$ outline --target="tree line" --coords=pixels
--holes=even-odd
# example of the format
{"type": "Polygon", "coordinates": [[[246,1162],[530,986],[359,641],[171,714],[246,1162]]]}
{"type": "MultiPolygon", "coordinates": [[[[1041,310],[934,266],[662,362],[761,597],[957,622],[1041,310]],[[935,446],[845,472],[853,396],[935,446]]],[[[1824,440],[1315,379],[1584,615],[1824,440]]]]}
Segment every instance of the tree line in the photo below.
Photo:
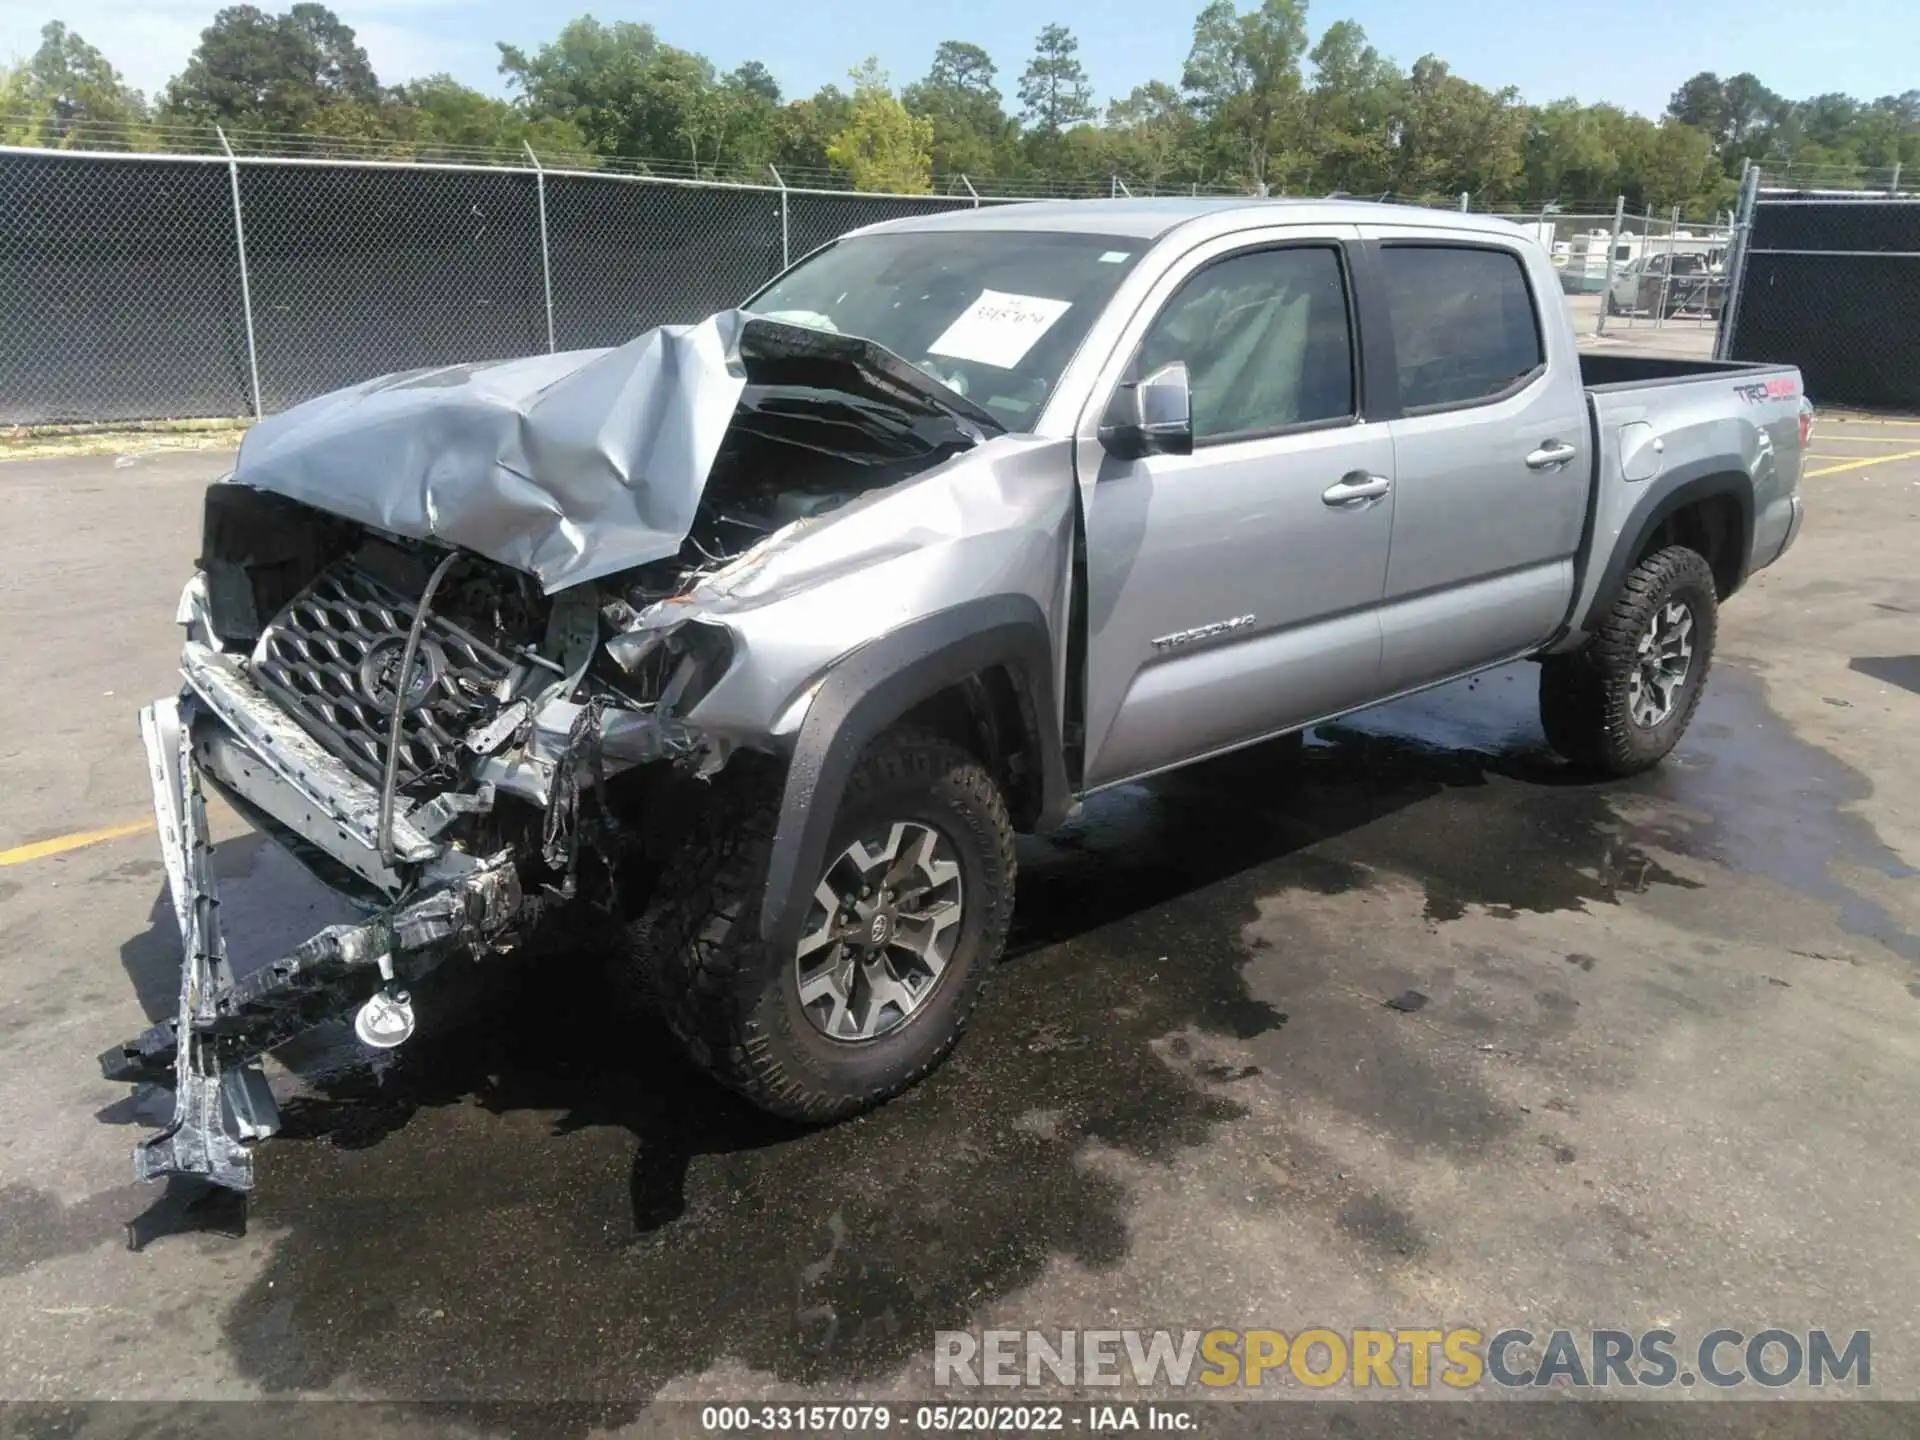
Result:
{"type": "Polygon", "coordinates": [[[1260,193],[1386,195],[1426,201],[1466,193],[1476,208],[1609,209],[1613,199],[1701,216],[1731,208],[1743,164],[1920,169],[1920,89],[1868,101],[1837,93],[1789,101],[1750,75],[1697,74],[1680,85],[1657,120],[1605,103],[1524,103],[1515,87],[1489,90],[1429,54],[1402,70],[1351,19],[1332,22],[1310,46],[1304,0],[1211,0],[1195,19],[1191,47],[1177,77],[1147,82],[1100,108],[1068,27],[1046,24],[1010,95],[985,49],[960,39],[940,42],[925,76],[897,88],[873,58],[806,98],[790,98],[757,60],[722,73],[708,57],[665,43],[650,24],[577,17],[537,50],[498,45],[510,100],[486,95],[443,74],[383,85],[351,28],[324,5],[304,0],[279,15],[245,4],[219,10],[182,71],[150,99],[129,86],[103,53],[57,20],[45,26],[39,50],[0,72],[0,142],[81,148],[177,149],[217,124],[241,135],[303,136],[300,150],[521,160],[529,146],[548,164],[642,164],[686,176],[818,184],[917,194],[969,183],[982,193],[1083,193],[1122,184],[1135,193],[1196,189],[1260,193]]]}

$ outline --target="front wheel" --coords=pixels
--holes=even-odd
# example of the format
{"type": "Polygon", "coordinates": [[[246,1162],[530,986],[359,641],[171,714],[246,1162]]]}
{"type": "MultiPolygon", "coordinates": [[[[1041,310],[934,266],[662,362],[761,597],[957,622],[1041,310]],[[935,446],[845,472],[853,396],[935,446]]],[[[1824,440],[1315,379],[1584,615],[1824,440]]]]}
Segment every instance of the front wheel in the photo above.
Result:
{"type": "Polygon", "coordinates": [[[768,1112],[811,1122],[842,1118],[897,1094],[930,1072],[956,1043],[1003,946],[1012,910],[1015,868],[1011,822],[997,786],[981,763],[940,737],[902,730],[876,740],[856,768],[841,803],[797,947],[777,954],[757,930],[779,794],[761,775],[731,789],[723,773],[715,803],[669,865],[637,930],[635,963],[652,978],[656,999],[670,1028],[694,1062],[768,1112]]]}
{"type": "Polygon", "coordinates": [[[1630,571],[1615,602],[1581,651],[1546,658],[1541,667],[1539,705],[1548,743],[1575,764],[1616,776],[1632,775],[1653,767],[1677,746],[1698,705],[1711,664],[1717,628],[1717,600],[1713,576],[1703,556],[1676,545],[1655,553],[1630,571]]]}

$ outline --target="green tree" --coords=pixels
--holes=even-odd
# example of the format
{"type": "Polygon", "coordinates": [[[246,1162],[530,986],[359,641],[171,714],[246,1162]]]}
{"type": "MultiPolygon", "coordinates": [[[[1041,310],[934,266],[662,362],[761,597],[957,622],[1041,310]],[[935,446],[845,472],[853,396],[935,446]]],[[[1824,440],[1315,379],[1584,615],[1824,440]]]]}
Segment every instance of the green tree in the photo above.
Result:
{"type": "Polygon", "coordinates": [[[784,173],[824,172],[834,167],[829,151],[833,139],[851,126],[854,114],[854,99],[834,85],[826,85],[811,98],[792,102],[774,117],[775,157],[773,162],[784,173]]]}
{"type": "Polygon", "coordinates": [[[1528,118],[1513,87],[1491,92],[1452,73],[1446,63],[1429,54],[1416,61],[1408,74],[1396,123],[1401,139],[1393,167],[1393,190],[1410,197],[1445,195],[1465,191],[1486,205],[1517,198],[1523,175],[1523,148],[1528,118]]]}
{"type": "Polygon", "coordinates": [[[1650,206],[1658,213],[1678,204],[1685,211],[1705,212],[1717,208],[1723,197],[1716,193],[1716,184],[1725,178],[1714,153],[1713,137],[1705,130],[1670,117],[1657,125],[1635,117],[1622,158],[1622,188],[1631,204],[1650,206]]]}
{"type": "Polygon", "coordinates": [[[147,107],[141,94],[129,86],[102,53],[58,20],[43,25],[40,44],[31,58],[10,68],[0,80],[0,109],[6,142],[75,148],[132,148],[141,142],[147,107]]]}
{"type": "Polygon", "coordinates": [[[572,121],[597,152],[607,155],[665,153],[665,142],[641,114],[647,73],[661,46],[652,25],[622,21],[607,25],[589,15],[569,21],[552,40],[531,54],[501,42],[499,70],[531,113],[572,121]],[[651,143],[661,147],[650,151],[641,148],[651,143]]]}
{"type": "Polygon", "coordinates": [[[928,76],[904,89],[901,99],[911,112],[933,121],[933,165],[936,173],[987,177],[1007,165],[1018,128],[1004,111],[1000,92],[995,83],[996,67],[985,51],[976,45],[950,40],[939,43],[928,76]]]}
{"type": "Polygon", "coordinates": [[[444,73],[404,83],[393,94],[397,123],[419,150],[427,151],[437,146],[458,147],[462,152],[483,151],[502,163],[523,161],[528,146],[546,163],[579,166],[593,159],[585,138],[570,121],[532,116],[514,105],[465,86],[444,73]]]}
{"type": "Polygon", "coordinates": [[[850,72],[855,84],[852,116],[846,128],[836,135],[828,147],[829,159],[850,176],[856,189],[906,194],[930,193],[933,125],[929,119],[913,115],[892,92],[886,75],[872,56],[862,66],[850,72]]]}
{"type": "Polygon", "coordinates": [[[1054,138],[1072,125],[1094,118],[1091,87],[1078,57],[1078,41],[1066,26],[1048,23],[1037,36],[1035,52],[1019,81],[1018,92],[1023,108],[1023,117],[1033,132],[1043,137],[1054,138]]]}
{"type": "Polygon", "coordinates": [[[1105,120],[1111,155],[1116,169],[1124,174],[1130,186],[1153,193],[1193,170],[1199,126],[1173,86],[1156,80],[1136,87],[1123,99],[1109,103],[1105,120]]]}
{"type": "Polygon", "coordinates": [[[384,98],[370,64],[353,31],[325,6],[302,2],[283,15],[271,15],[249,4],[219,10],[184,69],[167,87],[165,109],[175,116],[243,128],[286,132],[317,128],[314,122],[329,111],[337,121],[344,106],[378,110],[384,98]]]}
{"type": "Polygon", "coordinates": [[[726,83],[738,90],[755,95],[767,102],[768,106],[778,106],[782,99],[781,89],[776,79],[762,62],[755,60],[745,61],[726,77],[726,83]]]}
{"type": "Polygon", "coordinates": [[[1523,167],[1528,197],[1537,202],[1557,201],[1564,207],[1588,202],[1598,205],[1624,188],[1626,181],[1623,166],[1635,131],[1651,126],[1644,119],[1605,105],[1586,106],[1569,97],[1534,109],[1523,144],[1523,167]]]}
{"type": "Polygon", "coordinates": [[[1767,153],[1774,145],[1776,131],[1787,121],[1794,107],[1768,88],[1751,73],[1743,72],[1723,80],[1713,72],[1702,72],[1689,78],[1673,94],[1666,109],[1667,118],[1707,133],[1725,173],[1737,176],[1747,160],[1767,153]]]}
{"type": "Polygon", "coordinates": [[[626,21],[605,25],[588,15],[569,22],[553,41],[531,54],[502,43],[500,70],[521,93],[531,114],[572,122],[600,154],[644,159],[669,158],[686,161],[698,174],[717,170],[739,148],[748,117],[757,117],[756,143],[763,156],[773,151],[774,98],[779,92],[764,67],[742,68],[723,80],[706,57],[662,43],[651,26],[626,21]]]}
{"type": "Polygon", "coordinates": [[[1246,179],[1255,186],[1266,186],[1274,155],[1299,138],[1296,112],[1301,90],[1300,60],[1306,48],[1305,0],[1265,0],[1254,10],[1240,14],[1232,0],[1212,0],[1195,19],[1193,44],[1182,74],[1182,85],[1217,140],[1223,143],[1246,179]]]}
{"type": "Polygon", "coordinates": [[[1395,141],[1394,118],[1400,100],[1401,76],[1397,66],[1370,45],[1360,24],[1344,19],[1329,26],[1309,54],[1315,73],[1306,97],[1306,145],[1315,159],[1311,182],[1314,190],[1372,194],[1388,189],[1395,141]]]}

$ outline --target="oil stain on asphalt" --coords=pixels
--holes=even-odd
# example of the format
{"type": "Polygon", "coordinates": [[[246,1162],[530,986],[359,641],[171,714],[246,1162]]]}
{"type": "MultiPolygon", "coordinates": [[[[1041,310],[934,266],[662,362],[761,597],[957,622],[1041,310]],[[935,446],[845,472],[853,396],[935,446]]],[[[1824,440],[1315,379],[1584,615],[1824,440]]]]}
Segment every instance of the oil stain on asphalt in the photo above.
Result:
{"type": "MultiPolygon", "coordinates": [[[[224,1321],[242,1373],[271,1393],[330,1387],[426,1398],[592,1399],[636,1407],[672,1380],[727,1359],[793,1383],[873,1380],[929,1353],[934,1330],[964,1326],[982,1307],[1035,1281],[1060,1256],[1094,1272],[1120,1264],[1131,1246],[1126,1187],[1084,1158],[1090,1142],[1149,1164],[1169,1164],[1247,1119],[1243,1087],[1264,1083],[1246,1048],[1284,1058],[1297,1040],[1284,1012],[1247,986],[1247,962],[1297,977],[1338,969],[1337,954],[1260,953],[1260,916],[1293,894],[1361,897],[1385,874],[1419,883],[1434,927],[1477,907],[1495,916],[1587,908],[1651,888],[1694,885],[1655,858],[1672,852],[1752,871],[1829,902],[1901,954],[1912,937],[1814,861],[1837,853],[1888,871],[1886,848],[1844,808],[1865,783],[1768,716],[1750,679],[1723,669],[1680,764],[1626,785],[1579,784],[1545,750],[1532,715],[1531,670],[1517,668],[1321,729],[1305,747],[1265,746],[1096,798],[1063,835],[1025,843],[1014,937],[967,1042],[930,1082],[864,1118],[817,1131],[770,1121],[680,1063],[663,1033],[620,1017],[577,956],[526,960],[477,1021],[411,1043],[378,1072],[359,1067],[321,1077],[262,1157],[253,1224],[275,1238],[269,1260],[224,1321]],[[1765,802],[1804,839],[1787,861],[1731,823],[1754,771],[1783,775],[1765,802]],[[1653,818],[1621,821],[1621,799],[1644,799],[1653,818]],[[1241,1048],[1224,1062],[1210,1040],[1241,1048]]],[[[1521,1117],[1467,1083],[1434,1084],[1411,1051],[1368,1092],[1337,1096],[1414,1143],[1473,1151],[1513,1132],[1521,1117]]],[[[1417,1253],[1419,1228],[1390,1198],[1359,1193],[1340,1201],[1337,1222],[1385,1256],[1417,1253]]],[[[1577,1000],[1546,984],[1536,1024],[1549,1039],[1576,1024],[1577,1000]]]]}

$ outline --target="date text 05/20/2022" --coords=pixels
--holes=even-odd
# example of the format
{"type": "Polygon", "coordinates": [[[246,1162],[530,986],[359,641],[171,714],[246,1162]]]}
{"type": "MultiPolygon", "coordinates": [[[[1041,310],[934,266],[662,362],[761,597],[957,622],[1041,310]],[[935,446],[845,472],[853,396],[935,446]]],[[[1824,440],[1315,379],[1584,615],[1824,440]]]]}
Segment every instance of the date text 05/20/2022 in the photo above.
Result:
{"type": "Polygon", "coordinates": [[[947,1433],[1079,1431],[1105,1434],[1135,1430],[1168,1433],[1191,1433],[1199,1427],[1198,1407],[1192,1405],[1047,1403],[1040,1404],[798,1405],[712,1405],[701,1408],[701,1429],[711,1433],[884,1432],[947,1433]]]}

